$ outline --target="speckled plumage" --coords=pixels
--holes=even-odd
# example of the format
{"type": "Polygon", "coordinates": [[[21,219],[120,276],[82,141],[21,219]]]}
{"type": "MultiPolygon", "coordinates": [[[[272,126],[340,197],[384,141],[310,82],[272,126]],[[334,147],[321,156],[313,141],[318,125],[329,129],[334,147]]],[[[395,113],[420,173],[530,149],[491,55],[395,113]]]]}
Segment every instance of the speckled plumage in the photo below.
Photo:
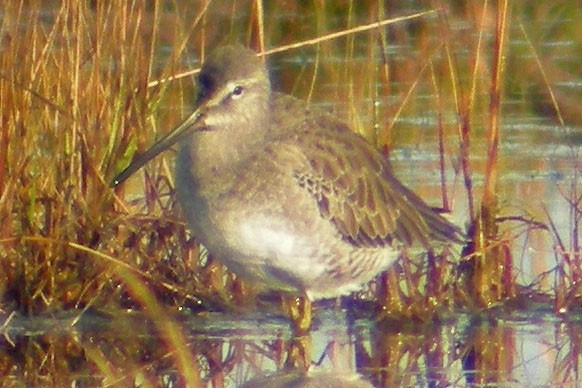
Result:
{"type": "Polygon", "coordinates": [[[199,76],[200,91],[196,111],[170,135],[134,163],[120,181],[174,142],[180,141],[181,145],[176,165],[176,183],[179,201],[194,234],[212,254],[241,276],[266,283],[271,288],[304,293],[312,300],[336,296],[353,291],[393,263],[403,247],[417,246],[428,250],[433,242],[461,241],[459,229],[437,214],[395,178],[388,162],[375,148],[333,116],[290,96],[271,92],[266,68],[253,52],[238,46],[226,46],[215,51],[206,61],[199,76]]]}

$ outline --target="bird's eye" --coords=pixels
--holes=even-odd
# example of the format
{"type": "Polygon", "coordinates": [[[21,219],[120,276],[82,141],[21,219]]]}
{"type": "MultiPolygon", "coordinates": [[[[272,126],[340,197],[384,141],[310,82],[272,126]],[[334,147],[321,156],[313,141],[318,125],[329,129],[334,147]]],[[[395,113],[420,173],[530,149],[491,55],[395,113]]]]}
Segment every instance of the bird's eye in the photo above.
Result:
{"type": "Polygon", "coordinates": [[[244,90],[244,89],[242,86],[238,85],[236,86],[235,86],[232,92],[232,94],[233,98],[237,98],[241,96],[243,94],[244,90]]]}

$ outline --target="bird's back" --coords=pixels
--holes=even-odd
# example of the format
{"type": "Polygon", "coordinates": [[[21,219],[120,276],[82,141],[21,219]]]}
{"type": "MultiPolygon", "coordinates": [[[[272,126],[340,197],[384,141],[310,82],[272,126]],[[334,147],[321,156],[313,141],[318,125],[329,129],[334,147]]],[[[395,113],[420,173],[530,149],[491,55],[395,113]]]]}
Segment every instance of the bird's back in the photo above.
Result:
{"type": "Polygon", "coordinates": [[[296,184],[306,191],[317,204],[322,217],[334,225],[343,238],[355,246],[367,247],[420,245],[423,249],[429,249],[433,242],[460,242],[463,238],[459,228],[438,214],[414,193],[408,189],[393,175],[389,161],[372,145],[332,115],[289,96],[277,94],[273,100],[273,115],[279,122],[274,123],[275,130],[268,146],[275,155],[279,152],[286,153],[289,161],[286,167],[290,169],[296,184]]]}

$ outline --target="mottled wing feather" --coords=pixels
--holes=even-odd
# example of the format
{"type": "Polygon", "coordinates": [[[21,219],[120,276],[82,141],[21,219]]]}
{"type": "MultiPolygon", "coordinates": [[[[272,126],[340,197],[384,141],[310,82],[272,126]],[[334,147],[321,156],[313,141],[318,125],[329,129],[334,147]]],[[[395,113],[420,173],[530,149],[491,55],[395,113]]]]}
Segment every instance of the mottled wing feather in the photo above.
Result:
{"type": "MultiPolygon", "coordinates": [[[[460,240],[460,230],[432,210],[412,192],[403,186],[392,174],[388,161],[372,146],[342,123],[320,111],[310,114],[309,108],[305,107],[305,115],[291,127],[287,127],[279,139],[289,147],[295,146],[296,151],[305,162],[295,164],[296,168],[293,173],[298,185],[308,191],[317,202],[322,217],[333,223],[344,239],[357,246],[413,245],[417,243],[428,249],[430,240],[460,240]]],[[[298,104],[290,99],[289,104],[298,104]]]]}

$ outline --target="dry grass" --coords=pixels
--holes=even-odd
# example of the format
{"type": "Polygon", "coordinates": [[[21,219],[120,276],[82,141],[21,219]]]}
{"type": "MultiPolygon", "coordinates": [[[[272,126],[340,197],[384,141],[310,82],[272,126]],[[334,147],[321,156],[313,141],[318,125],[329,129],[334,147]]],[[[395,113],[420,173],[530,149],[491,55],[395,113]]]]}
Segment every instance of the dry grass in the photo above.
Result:
{"type": "MultiPolygon", "coordinates": [[[[435,114],[443,209],[451,209],[453,194],[462,189],[466,198],[471,244],[464,250],[465,261],[459,266],[453,252],[440,252],[428,259],[404,261],[383,275],[366,295],[380,300],[381,310],[392,316],[425,320],[460,307],[480,311],[536,294],[561,313],[579,304],[582,297],[580,263],[580,164],[574,164],[575,178],[564,197],[571,208],[571,236],[565,242],[549,218],[534,220],[523,214],[505,214],[498,196],[498,180],[504,173],[499,164],[504,98],[538,79],[537,99],[524,102],[525,110],[547,112],[563,126],[569,123],[580,124],[569,99],[550,87],[570,68],[557,68],[535,48],[537,43],[517,14],[539,19],[545,10],[518,9],[503,1],[495,6],[471,3],[455,8],[434,0],[429,14],[376,29],[311,40],[403,13],[372,1],[365,8],[339,3],[332,6],[288,4],[295,11],[287,18],[273,22],[276,11],[271,2],[251,1],[230,7],[202,2],[82,2],[66,0],[61,2],[9,1],[1,5],[0,44],[0,220],[0,310],[31,316],[93,309],[114,315],[127,308],[140,308],[156,317],[169,309],[235,310],[255,308],[257,289],[245,286],[212,258],[208,257],[189,233],[176,206],[170,154],[153,162],[124,188],[113,191],[108,186],[113,175],[181,118],[191,105],[193,90],[191,79],[183,78],[147,86],[191,68],[190,57],[204,57],[206,50],[226,40],[241,40],[259,48],[308,42],[287,55],[315,59],[274,75],[282,89],[313,101],[342,101],[337,114],[386,152],[422,135],[421,130],[399,131],[400,119],[429,111],[435,114]],[[526,226],[526,234],[535,229],[550,229],[558,245],[555,293],[540,293],[534,285],[517,285],[511,247],[519,231],[499,221],[510,219],[526,226]],[[535,60],[523,67],[513,63],[507,42],[517,34],[526,38],[535,60]],[[405,58],[389,55],[391,45],[410,45],[411,55],[405,58]],[[461,183],[445,179],[452,169],[458,172],[461,183]],[[226,31],[214,27],[216,19],[229,22],[226,31]],[[475,156],[485,153],[485,166],[475,162],[475,156]],[[466,22],[465,30],[452,26],[458,19],[466,22]],[[475,185],[475,176],[484,176],[484,186],[475,185]],[[520,84],[520,70],[527,69],[520,84]],[[428,93],[429,99],[413,98],[428,93]]],[[[98,349],[82,349],[107,379],[114,382],[123,372],[112,370],[98,349]]],[[[177,352],[181,375],[192,384],[199,378],[196,368],[188,373],[187,363],[194,364],[187,352],[177,352]]],[[[179,327],[171,322],[157,329],[169,333],[163,340],[170,348],[183,341],[179,327]]],[[[31,353],[31,365],[42,362],[49,344],[31,353]]],[[[561,8],[545,7],[549,16],[561,8]]]]}

